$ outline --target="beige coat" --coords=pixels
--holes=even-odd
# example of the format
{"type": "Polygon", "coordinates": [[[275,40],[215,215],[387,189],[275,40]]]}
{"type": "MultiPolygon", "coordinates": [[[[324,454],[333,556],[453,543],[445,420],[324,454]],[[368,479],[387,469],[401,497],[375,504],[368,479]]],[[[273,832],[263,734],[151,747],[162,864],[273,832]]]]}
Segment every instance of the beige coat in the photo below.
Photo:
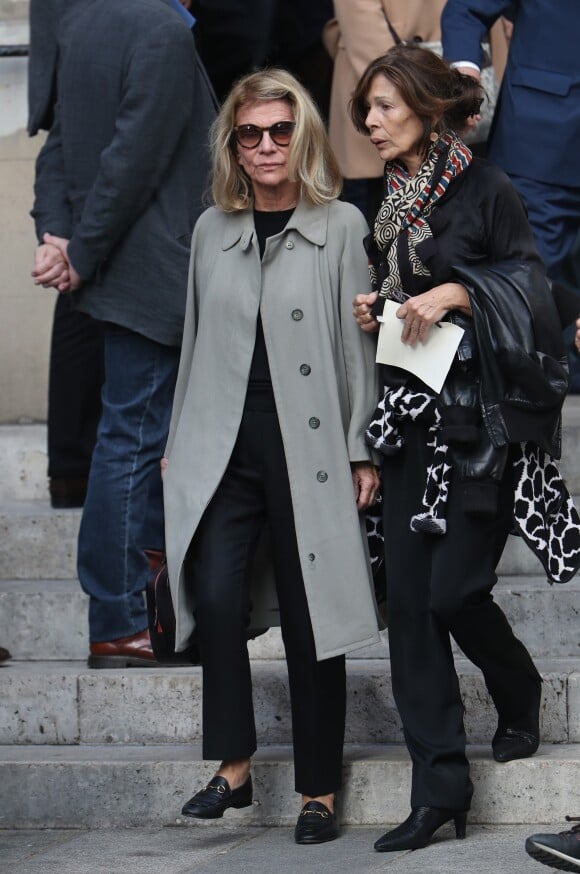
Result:
{"type": "Polygon", "coordinates": [[[382,175],[384,165],[368,138],[356,131],[350,118],[348,105],[357,82],[370,62],[384,53],[395,44],[387,24],[386,16],[399,37],[404,41],[418,37],[423,41],[440,41],[440,15],[446,0],[334,0],[335,13],[340,33],[336,47],[330,109],[329,128],[330,140],[344,178],[374,178],[382,175]]]}
{"type": "MultiPolygon", "coordinates": [[[[368,271],[362,241],[367,229],[362,215],[353,206],[336,201],[316,208],[300,202],[284,231],[269,240],[261,263],[251,210],[228,215],[213,207],[203,214],[194,230],[183,347],[167,450],[169,461],[164,480],[168,563],[177,622],[176,648],[184,649],[194,629],[192,594],[183,562],[200,521],[225,471],[239,430],[255,339],[256,319],[260,310],[289,475],[299,551],[318,658],[323,659],[370,644],[379,638],[365,536],[353,495],[350,463],[371,458],[363,436],[378,398],[373,339],[359,330],[352,316],[353,295],[369,288],[368,271]],[[309,424],[313,416],[321,422],[318,428],[309,424]]],[[[254,575],[252,626],[278,625],[275,596],[264,567],[254,575]]]]}
{"type": "MultiPolygon", "coordinates": [[[[422,42],[441,41],[440,18],[446,0],[334,0],[336,21],[328,24],[325,33],[325,43],[334,60],[334,70],[332,86],[329,125],[330,140],[343,176],[348,179],[375,178],[382,175],[384,165],[368,138],[356,131],[349,115],[349,101],[360,77],[370,62],[384,53],[395,44],[387,24],[386,18],[402,41],[417,38],[422,42]]],[[[503,74],[507,49],[501,22],[497,22],[491,33],[492,56],[498,82],[503,74]]]]}

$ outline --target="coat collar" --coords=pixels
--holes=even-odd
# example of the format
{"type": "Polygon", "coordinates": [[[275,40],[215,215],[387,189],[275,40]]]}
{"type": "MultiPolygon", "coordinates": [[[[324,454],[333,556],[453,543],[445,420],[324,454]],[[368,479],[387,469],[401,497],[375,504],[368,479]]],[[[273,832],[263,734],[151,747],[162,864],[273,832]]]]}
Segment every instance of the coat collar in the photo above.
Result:
{"type": "MultiPolygon", "coordinates": [[[[321,247],[325,245],[327,238],[329,204],[311,206],[300,200],[284,231],[295,230],[311,243],[321,247]]],[[[255,232],[252,208],[228,214],[227,226],[223,235],[222,249],[226,251],[239,243],[244,251],[251,245],[255,232]]]]}

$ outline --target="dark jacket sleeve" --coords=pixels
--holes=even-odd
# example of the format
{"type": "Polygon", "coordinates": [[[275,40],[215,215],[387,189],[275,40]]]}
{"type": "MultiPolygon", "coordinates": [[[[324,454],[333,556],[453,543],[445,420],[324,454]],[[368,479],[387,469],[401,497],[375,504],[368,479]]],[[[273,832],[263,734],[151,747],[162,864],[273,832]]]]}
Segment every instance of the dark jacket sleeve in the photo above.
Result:
{"type": "Polygon", "coordinates": [[[68,250],[71,263],[83,279],[90,278],[126,230],[142,212],[159,187],[192,112],[195,51],[191,32],[183,24],[177,39],[175,30],[159,26],[140,42],[130,59],[112,141],[102,152],[98,174],[86,199],[80,221],[75,228],[68,250]]]}
{"type": "Polygon", "coordinates": [[[511,5],[510,0],[447,0],[441,19],[442,39],[444,56],[451,62],[460,61],[470,61],[481,66],[482,60],[481,44],[487,33],[498,18],[509,11],[511,5]]]}
{"type": "Polygon", "coordinates": [[[60,119],[57,105],[54,121],[46,141],[37,158],[34,189],[35,196],[34,205],[31,214],[35,222],[37,238],[40,243],[45,232],[69,239],[72,232],[72,212],[68,194],[68,190],[63,157],[60,119]]]}
{"type": "Polygon", "coordinates": [[[486,176],[487,191],[482,206],[485,233],[487,238],[489,261],[493,263],[507,261],[520,261],[533,263],[540,271],[544,269],[527,216],[523,201],[506,174],[497,168],[488,166],[486,176]]]}

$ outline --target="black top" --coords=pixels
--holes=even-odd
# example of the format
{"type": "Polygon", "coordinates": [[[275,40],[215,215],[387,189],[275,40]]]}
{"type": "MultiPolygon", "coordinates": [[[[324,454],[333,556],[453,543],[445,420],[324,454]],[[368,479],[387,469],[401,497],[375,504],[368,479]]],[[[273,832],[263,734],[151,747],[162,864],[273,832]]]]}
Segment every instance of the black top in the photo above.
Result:
{"type": "MultiPolygon", "coordinates": [[[[475,157],[469,167],[453,179],[445,193],[436,204],[426,219],[432,235],[417,245],[416,252],[429,271],[429,276],[414,274],[410,264],[398,259],[403,291],[413,296],[446,282],[461,281],[454,269],[456,265],[470,267],[507,261],[529,262],[543,268],[521,198],[505,173],[498,168],[475,157]]],[[[400,384],[403,372],[398,368],[382,366],[383,378],[388,385],[400,384]]]]}
{"type": "MultiPolygon", "coordinates": [[[[271,391],[271,380],[261,316],[258,312],[256,331],[256,339],[249,377],[249,387],[265,389],[267,386],[271,391]]],[[[262,258],[264,253],[267,239],[278,234],[284,229],[295,209],[271,212],[254,210],[254,221],[260,254],[262,258]]]]}

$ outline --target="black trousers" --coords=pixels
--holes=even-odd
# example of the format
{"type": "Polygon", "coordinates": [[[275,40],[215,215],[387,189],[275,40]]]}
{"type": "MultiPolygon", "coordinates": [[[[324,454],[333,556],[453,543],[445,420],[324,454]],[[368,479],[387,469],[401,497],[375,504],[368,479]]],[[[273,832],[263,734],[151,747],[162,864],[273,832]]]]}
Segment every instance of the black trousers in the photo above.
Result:
{"type": "Polygon", "coordinates": [[[89,316],[73,309],[69,295],[59,294],[54,313],[50,355],[48,413],[48,476],[54,478],[71,478],[88,476],[101,410],[101,390],[104,379],[104,357],[101,325],[89,316]]]}
{"type": "Polygon", "coordinates": [[[272,399],[269,412],[246,408],[233,454],[224,476],[196,532],[191,552],[196,622],[199,637],[203,670],[203,758],[216,760],[248,758],[257,750],[250,667],[245,632],[250,620],[250,566],[263,523],[269,523],[282,631],[288,668],[293,730],[296,792],[315,797],[333,792],[340,788],[345,717],[345,664],[344,655],[318,662],[299,559],[287,469],[280,430],[272,399]]]}
{"type": "Polygon", "coordinates": [[[413,764],[411,804],[468,810],[473,791],[465,752],[464,711],[451,648],[450,634],[468,658],[481,669],[502,723],[521,728],[532,726],[542,681],[525,647],[514,635],[504,614],[490,594],[497,579],[495,571],[510,529],[513,498],[511,471],[507,471],[500,488],[500,510],[496,517],[475,517],[464,514],[458,483],[452,480],[447,509],[447,534],[439,535],[412,533],[409,527],[410,518],[418,511],[425,485],[427,431],[413,424],[404,429],[405,445],[399,454],[383,461],[384,517],[390,652],[393,690],[413,764]]]}

